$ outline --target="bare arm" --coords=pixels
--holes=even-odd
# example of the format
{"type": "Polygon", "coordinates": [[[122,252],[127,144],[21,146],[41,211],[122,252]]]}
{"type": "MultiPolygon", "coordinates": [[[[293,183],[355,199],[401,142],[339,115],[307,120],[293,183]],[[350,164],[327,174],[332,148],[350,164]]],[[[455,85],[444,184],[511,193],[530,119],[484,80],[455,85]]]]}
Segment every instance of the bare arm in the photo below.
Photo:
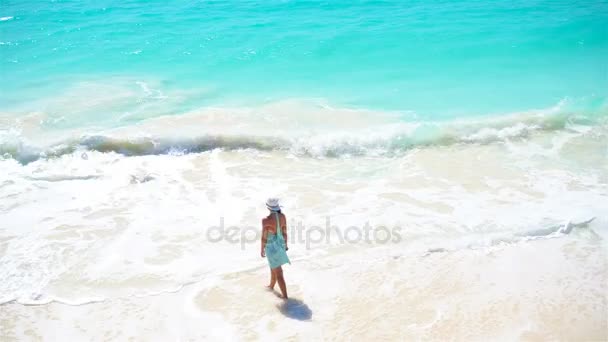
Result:
{"type": "Polygon", "coordinates": [[[262,221],[262,228],[261,245],[261,249],[260,253],[261,257],[265,257],[265,247],[267,239],[267,231],[264,225],[264,221],[262,221]]]}
{"type": "Polygon", "coordinates": [[[287,229],[286,222],[286,218],[283,214],[283,219],[285,220],[285,224],[284,225],[282,224],[281,226],[282,232],[283,238],[284,236],[285,245],[285,249],[288,250],[288,242],[287,229]]]}

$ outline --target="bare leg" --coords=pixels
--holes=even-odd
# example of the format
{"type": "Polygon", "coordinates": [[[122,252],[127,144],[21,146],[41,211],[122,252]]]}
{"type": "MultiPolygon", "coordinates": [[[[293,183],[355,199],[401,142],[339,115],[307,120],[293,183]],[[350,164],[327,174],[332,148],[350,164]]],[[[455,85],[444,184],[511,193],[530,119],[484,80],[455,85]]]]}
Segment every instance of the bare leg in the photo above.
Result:
{"type": "Polygon", "coordinates": [[[275,269],[272,269],[270,270],[271,274],[271,278],[270,283],[267,287],[272,290],[273,290],[276,283],[277,278],[276,275],[275,269]]]}
{"type": "Polygon", "coordinates": [[[287,291],[286,289],[286,285],[283,274],[282,267],[279,266],[279,267],[274,270],[275,271],[277,280],[279,284],[280,289],[282,294],[282,298],[284,299],[288,299],[287,291]]]}

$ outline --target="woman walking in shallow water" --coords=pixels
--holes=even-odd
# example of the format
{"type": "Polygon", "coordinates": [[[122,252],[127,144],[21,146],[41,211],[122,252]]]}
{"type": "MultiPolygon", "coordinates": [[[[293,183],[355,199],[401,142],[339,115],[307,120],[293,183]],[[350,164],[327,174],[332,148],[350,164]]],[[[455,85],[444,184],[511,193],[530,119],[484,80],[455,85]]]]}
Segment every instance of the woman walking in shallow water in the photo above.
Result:
{"type": "Polygon", "coordinates": [[[261,242],[261,256],[267,258],[271,272],[271,279],[268,288],[273,290],[277,281],[282,294],[281,298],[286,299],[288,298],[285,281],[283,274],[282,265],[290,262],[286,252],[288,250],[287,243],[286,217],[281,212],[278,198],[269,198],[265,204],[270,211],[268,216],[262,219],[262,226],[263,228],[261,242]]]}

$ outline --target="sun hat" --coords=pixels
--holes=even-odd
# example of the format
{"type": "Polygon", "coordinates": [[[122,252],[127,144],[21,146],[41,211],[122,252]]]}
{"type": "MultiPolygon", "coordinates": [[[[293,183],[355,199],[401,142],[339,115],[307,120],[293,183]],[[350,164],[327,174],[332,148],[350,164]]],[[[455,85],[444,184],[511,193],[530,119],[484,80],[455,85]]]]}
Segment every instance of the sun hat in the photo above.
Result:
{"type": "Polygon", "coordinates": [[[269,210],[274,211],[278,211],[282,208],[281,207],[279,204],[279,199],[277,198],[268,198],[266,202],[266,205],[269,210]]]}

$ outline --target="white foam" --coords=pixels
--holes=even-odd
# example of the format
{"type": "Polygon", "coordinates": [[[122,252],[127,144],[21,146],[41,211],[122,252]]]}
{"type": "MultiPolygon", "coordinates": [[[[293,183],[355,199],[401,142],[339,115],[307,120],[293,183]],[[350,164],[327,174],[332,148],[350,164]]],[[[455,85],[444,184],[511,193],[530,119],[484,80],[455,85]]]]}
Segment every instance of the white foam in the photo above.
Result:
{"type": "MultiPolygon", "coordinates": [[[[328,215],[332,224],[343,228],[369,221],[372,225],[401,226],[402,243],[415,255],[422,255],[430,249],[449,251],[491,247],[502,241],[514,243],[535,238],[535,231],[595,216],[601,217],[605,210],[606,186],[593,174],[576,174],[564,168],[540,169],[526,159],[520,159],[519,150],[500,146],[453,146],[445,148],[418,150],[402,158],[373,157],[345,159],[321,159],[295,158],[287,161],[282,153],[251,151],[226,152],[218,150],[200,154],[127,157],[111,153],[88,152],[85,159],[80,152],[21,165],[12,160],[1,161],[6,177],[0,184],[0,200],[3,207],[1,237],[10,241],[1,265],[6,277],[1,293],[3,301],[18,300],[25,303],[61,298],[65,302],[85,302],[90,298],[118,298],[169,292],[211,275],[264,265],[264,260],[257,258],[256,244],[209,243],[205,235],[209,227],[218,225],[220,217],[224,217],[225,226],[246,225],[257,229],[264,212],[263,201],[269,192],[283,198],[290,218],[304,223],[324,227],[328,215]],[[27,265],[35,265],[37,272],[18,271],[27,265]]],[[[349,246],[333,235],[327,243],[293,243],[291,252],[295,260],[307,260],[312,256],[327,255],[349,246]]],[[[361,242],[350,247],[357,248],[379,245],[361,242]]],[[[559,154],[537,153],[541,157],[561,158],[559,154]]]]}
{"type": "MultiPolygon", "coordinates": [[[[385,298],[395,291],[406,297],[412,290],[425,294],[434,272],[450,273],[455,284],[461,281],[458,271],[472,279],[493,264],[508,269],[508,261],[521,253],[530,257],[536,247],[548,252],[524,270],[511,272],[539,280],[535,273],[561,279],[587,274],[573,266],[590,250],[605,248],[608,168],[592,159],[580,161],[580,152],[605,151],[603,128],[528,132],[524,126],[501,124],[491,133],[485,124],[471,124],[462,135],[477,143],[429,145],[394,155],[368,153],[383,144],[383,136],[415,135],[420,126],[397,123],[384,123],[380,132],[369,131],[363,118],[351,127],[356,134],[308,127],[301,131],[314,134],[288,141],[312,151],[368,149],[367,153],[337,158],[311,158],[293,151],[277,149],[212,150],[200,153],[175,153],[127,157],[115,152],[77,150],[23,164],[11,158],[0,159],[0,301],[42,306],[71,313],[106,306],[119,308],[128,303],[158,303],[169,299],[182,301],[215,286],[232,286],[235,293],[249,294],[249,287],[238,282],[250,274],[266,273],[266,260],[259,257],[259,239],[243,245],[237,242],[210,242],[207,232],[223,218],[224,226],[250,226],[259,233],[260,219],[267,214],[263,200],[272,194],[281,198],[290,222],[325,227],[326,218],[343,230],[369,222],[373,226],[401,227],[400,240],[389,243],[344,243],[336,236],[314,243],[299,240],[291,233],[290,252],[294,272],[290,274],[297,293],[314,311],[313,322],[330,321],[349,298],[359,298],[363,279],[373,279],[380,264],[388,278],[376,287],[373,298],[385,298]],[[562,276],[551,262],[564,263],[570,273],[562,276]],[[492,134],[507,139],[496,143],[484,143],[492,134]],[[413,270],[416,279],[399,267],[403,263],[413,270]],[[586,227],[577,224],[596,216],[586,227]],[[304,267],[314,271],[299,274],[304,267]],[[413,285],[405,290],[401,284],[413,285]]],[[[448,296],[455,306],[446,305],[434,311],[417,308],[425,315],[405,328],[421,338],[455,314],[452,308],[463,304],[460,299],[448,296]]],[[[512,288],[536,299],[524,286],[493,273],[497,280],[482,279],[484,286],[466,283],[484,292],[481,301],[505,297],[505,289],[512,288]]],[[[229,331],[230,336],[241,337],[239,327],[228,323],[244,308],[235,305],[213,336],[229,331]]],[[[259,325],[247,326],[263,336],[289,337],[283,330],[259,325]]],[[[24,124],[6,132],[5,139],[21,139],[25,131],[36,129],[24,124]]],[[[207,119],[221,126],[239,122],[219,116],[207,119]]],[[[192,317],[218,317],[190,306],[192,317]]],[[[172,123],[164,119],[141,127],[172,123]]],[[[119,136],[133,131],[126,129],[111,132],[119,136]]],[[[303,333],[316,337],[314,331],[301,328],[303,333]]],[[[561,294],[553,286],[547,294],[561,294]]],[[[462,299],[473,300],[466,292],[462,299]]],[[[183,336],[165,332],[170,337],[183,336]]]]}

